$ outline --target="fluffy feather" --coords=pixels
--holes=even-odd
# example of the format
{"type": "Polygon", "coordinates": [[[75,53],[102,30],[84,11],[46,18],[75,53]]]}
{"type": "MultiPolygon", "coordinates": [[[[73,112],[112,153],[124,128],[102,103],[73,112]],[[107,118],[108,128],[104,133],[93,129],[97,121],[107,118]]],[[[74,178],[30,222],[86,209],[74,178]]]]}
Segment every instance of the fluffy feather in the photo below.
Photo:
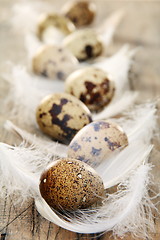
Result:
{"type": "Polygon", "coordinates": [[[66,219],[69,221],[65,221],[66,217],[63,218],[58,216],[47,204],[41,197],[35,200],[36,205],[39,212],[43,216],[50,221],[58,225],[71,231],[83,233],[92,233],[108,231],[112,230],[114,234],[122,237],[126,232],[131,232],[133,236],[145,237],[149,235],[147,231],[149,228],[152,232],[154,230],[154,226],[151,209],[154,208],[149,196],[147,187],[149,183],[150,179],[148,174],[151,167],[148,165],[143,165],[133,171],[129,178],[125,179],[125,181],[121,183],[117,192],[113,194],[108,194],[106,198],[103,200],[103,204],[100,208],[83,211],[79,211],[75,213],[73,218],[69,217],[66,219]]]}
{"type": "Polygon", "coordinates": [[[118,97],[113,99],[109,105],[105,107],[102,111],[93,115],[93,120],[97,120],[106,119],[115,116],[119,114],[121,114],[128,108],[133,105],[133,104],[136,100],[138,95],[138,93],[133,91],[125,91],[120,98],[120,95],[118,99],[118,97]]]}
{"type": "MultiPolygon", "coordinates": [[[[15,4],[13,5],[12,12],[11,23],[13,27],[14,31],[18,32],[20,35],[20,32],[23,36],[31,32],[35,34],[36,34],[36,30],[38,21],[40,16],[45,12],[47,12],[46,13],[51,11],[51,7],[49,3],[48,5],[46,1],[45,3],[38,1],[26,1],[24,0],[17,4],[15,4]]],[[[52,10],[55,11],[54,5],[52,3],[52,10]]]]}
{"type": "Polygon", "coordinates": [[[30,145],[34,145],[35,148],[40,149],[45,153],[52,155],[55,155],[61,157],[66,157],[67,155],[67,146],[63,144],[61,144],[57,142],[52,141],[52,140],[44,135],[39,133],[39,134],[37,137],[36,134],[32,134],[18,127],[10,121],[6,121],[5,124],[5,129],[9,131],[11,134],[11,132],[15,135],[19,137],[21,141],[23,140],[29,144],[30,145]]]}
{"type": "Polygon", "coordinates": [[[11,69],[9,73],[4,75],[4,79],[9,83],[9,91],[5,99],[4,100],[4,107],[5,115],[8,111],[8,114],[9,118],[13,120],[22,127],[27,127],[28,126],[35,129],[36,125],[35,113],[36,109],[40,102],[42,98],[43,98],[47,95],[55,92],[59,92],[63,91],[63,83],[60,81],[56,80],[52,82],[52,81],[40,77],[36,77],[28,74],[25,68],[21,66],[13,66],[15,67],[11,67],[11,69]]]}
{"type": "Polygon", "coordinates": [[[95,64],[95,66],[102,69],[108,73],[111,79],[113,79],[115,83],[115,95],[110,104],[106,107],[99,113],[93,116],[95,120],[104,119],[113,116],[117,114],[120,114],[131,105],[133,104],[137,97],[138,93],[129,90],[129,85],[128,76],[131,65],[133,62],[132,58],[134,56],[138,49],[137,48],[129,50],[129,45],[124,45],[118,52],[111,57],[99,62],[95,64]]]}
{"type": "MultiPolygon", "coordinates": [[[[117,28],[125,14],[125,13],[124,9],[120,9],[114,12],[101,23],[99,27],[98,25],[97,32],[101,37],[101,39],[105,47],[107,47],[111,42],[113,38],[115,32],[117,28]]],[[[106,52],[106,49],[105,50],[106,52]]]]}
{"type": "Polygon", "coordinates": [[[107,159],[100,164],[96,169],[99,174],[103,171],[103,177],[101,173],[102,178],[106,187],[110,187],[111,185],[115,185],[123,179],[128,172],[135,168],[140,164],[142,164],[147,155],[151,152],[152,146],[149,147],[154,131],[157,127],[156,116],[156,108],[154,103],[147,103],[145,104],[137,105],[127,113],[125,113],[125,117],[122,117],[118,119],[112,119],[112,121],[116,122],[122,126],[128,137],[129,146],[124,149],[124,150],[120,152],[116,152],[111,158],[107,159]]]}
{"type": "Polygon", "coordinates": [[[2,177],[1,176],[0,188],[2,196],[3,196],[4,190],[3,192],[4,187],[7,188],[7,191],[9,195],[15,194],[15,193],[20,195],[20,201],[25,199],[28,197],[32,196],[32,197],[36,195],[38,190],[37,188],[38,184],[38,178],[36,177],[37,173],[36,173],[38,168],[39,162],[42,157],[42,153],[40,154],[31,150],[33,148],[25,148],[22,143],[22,145],[18,147],[14,147],[3,143],[0,143],[0,173],[2,177]],[[36,163],[34,165],[33,158],[36,163]]]}
{"type": "Polygon", "coordinates": [[[128,77],[128,73],[133,62],[133,58],[138,50],[138,48],[136,48],[130,49],[130,45],[126,44],[119,49],[114,55],[109,58],[104,58],[104,60],[102,60],[94,64],[94,66],[98,67],[107,72],[115,82],[116,86],[116,95],[119,96],[125,88],[125,90],[128,89],[129,89],[128,77]]]}

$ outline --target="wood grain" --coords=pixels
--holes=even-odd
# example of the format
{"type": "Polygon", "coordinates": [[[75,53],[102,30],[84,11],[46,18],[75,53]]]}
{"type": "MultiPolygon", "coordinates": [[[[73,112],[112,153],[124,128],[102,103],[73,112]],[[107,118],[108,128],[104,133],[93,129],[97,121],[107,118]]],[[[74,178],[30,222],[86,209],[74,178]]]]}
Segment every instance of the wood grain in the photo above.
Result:
{"type": "MultiPolygon", "coordinates": [[[[159,65],[160,61],[160,1],[113,1],[97,0],[98,4],[98,11],[100,14],[97,19],[97,24],[112,11],[121,8],[126,8],[126,14],[115,36],[114,41],[108,49],[108,55],[114,52],[126,42],[133,46],[140,46],[141,48],[137,54],[132,68],[130,74],[130,82],[133,89],[140,91],[138,102],[143,102],[149,99],[157,99],[160,95],[160,69],[159,65]]],[[[79,234],[70,232],[55,225],[47,221],[37,212],[33,201],[31,200],[22,204],[14,205],[14,198],[4,198],[0,200],[0,231],[1,235],[0,240],[83,240],[87,240],[91,239],[98,240],[113,240],[112,233],[100,234],[79,234]]],[[[20,32],[14,33],[10,24],[11,6],[17,1],[7,0],[0,0],[0,31],[1,35],[0,42],[0,69],[1,73],[4,73],[3,62],[9,60],[14,62],[25,63],[25,59],[24,44],[21,38],[20,32]]],[[[160,166],[159,162],[160,154],[160,145],[156,138],[153,141],[155,145],[154,149],[149,160],[155,165],[152,172],[154,176],[155,182],[160,183],[160,166]]],[[[155,211],[155,233],[150,233],[154,240],[160,240],[160,218],[155,211]]],[[[2,79],[0,79],[0,97],[3,98],[8,87],[4,85],[2,79]]],[[[1,141],[3,137],[3,124],[5,120],[5,116],[0,116],[0,125],[1,141]]],[[[129,240],[133,240],[132,236],[128,234],[122,239],[129,240]]],[[[157,103],[157,115],[159,115],[160,109],[160,103],[157,103]]],[[[62,1],[53,1],[54,4],[60,5],[64,2],[62,1]]]]}

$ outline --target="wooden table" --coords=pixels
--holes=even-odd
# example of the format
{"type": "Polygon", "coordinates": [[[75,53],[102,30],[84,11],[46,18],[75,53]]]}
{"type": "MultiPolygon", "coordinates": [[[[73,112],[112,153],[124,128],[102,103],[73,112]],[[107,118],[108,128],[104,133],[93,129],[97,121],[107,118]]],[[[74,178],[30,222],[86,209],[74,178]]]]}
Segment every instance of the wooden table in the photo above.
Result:
{"type": "MultiPolygon", "coordinates": [[[[139,102],[142,102],[148,99],[157,99],[160,94],[160,10],[160,1],[113,1],[97,0],[98,6],[98,11],[102,13],[98,18],[102,18],[113,10],[123,7],[126,9],[126,15],[116,33],[113,43],[108,50],[110,54],[127,42],[132,46],[141,46],[141,48],[137,54],[130,75],[130,80],[132,88],[141,92],[139,98],[139,102]]],[[[63,229],[47,221],[36,211],[35,206],[32,200],[29,201],[17,206],[13,205],[14,198],[10,199],[5,198],[0,200],[0,222],[1,240],[62,240],[71,240],[69,239],[78,240],[100,239],[102,240],[113,239],[110,232],[102,235],[98,234],[93,234],[89,235],[73,233],[63,229]]],[[[11,11],[11,7],[15,1],[11,0],[0,0],[0,31],[1,35],[0,42],[0,58],[1,66],[4,61],[8,60],[25,63],[24,58],[23,43],[21,40],[20,34],[13,32],[9,23],[11,11]]],[[[153,170],[155,181],[160,183],[160,172],[159,155],[160,145],[157,140],[154,140],[155,146],[152,154],[150,160],[155,166],[153,170]]],[[[160,240],[160,218],[155,212],[155,224],[156,232],[151,234],[154,240],[160,240]]],[[[0,85],[1,89],[0,93],[0,97],[5,97],[6,88],[1,80],[0,85]]],[[[3,124],[5,120],[5,116],[0,116],[0,133],[2,133],[3,124]]],[[[128,240],[132,240],[132,237],[128,234],[123,239],[128,240]]],[[[53,0],[54,3],[61,5],[63,0],[57,2],[53,0]]],[[[4,72],[3,67],[0,68],[2,74],[4,72]]],[[[157,113],[159,115],[159,109],[157,113]]]]}

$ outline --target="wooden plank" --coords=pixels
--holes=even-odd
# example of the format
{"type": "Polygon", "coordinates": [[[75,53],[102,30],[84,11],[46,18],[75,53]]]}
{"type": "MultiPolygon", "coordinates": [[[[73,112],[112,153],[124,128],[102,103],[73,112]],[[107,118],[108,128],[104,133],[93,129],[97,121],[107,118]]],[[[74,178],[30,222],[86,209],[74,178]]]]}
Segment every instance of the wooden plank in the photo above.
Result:
{"type": "MultiPolygon", "coordinates": [[[[127,11],[124,19],[118,30],[114,39],[114,43],[108,48],[108,55],[112,53],[119,48],[127,41],[132,46],[140,46],[142,47],[136,56],[135,61],[130,74],[130,82],[133,89],[140,91],[139,102],[142,102],[152,98],[156,99],[160,94],[160,69],[159,65],[160,61],[160,36],[159,32],[160,20],[160,3],[157,1],[110,1],[100,0],[98,3],[98,9],[101,14],[97,22],[104,18],[104,16],[112,11],[121,7],[125,7],[127,11]]],[[[3,198],[0,202],[0,222],[1,240],[51,240],[67,240],[72,239],[76,240],[103,239],[103,240],[114,239],[112,233],[100,234],[79,234],[70,232],[51,223],[44,219],[36,210],[32,200],[21,205],[14,205],[14,199],[9,199],[3,198]]],[[[23,44],[20,39],[20,36],[14,34],[8,22],[11,12],[12,0],[1,0],[0,5],[0,30],[2,34],[0,41],[0,50],[1,54],[0,59],[1,64],[5,60],[9,59],[15,62],[20,59],[24,62],[23,58],[24,54],[23,50],[23,44]],[[21,48],[21,52],[17,50],[21,48]]],[[[149,160],[154,164],[153,173],[156,182],[160,182],[160,170],[159,157],[160,145],[156,138],[154,139],[155,147],[149,160]]],[[[160,218],[155,211],[155,224],[156,232],[151,234],[154,240],[160,240],[160,218]]],[[[6,86],[3,86],[3,81],[0,81],[0,97],[5,97],[6,86]]],[[[0,132],[2,135],[2,126],[6,116],[0,116],[0,132]]],[[[122,239],[127,240],[132,240],[133,238],[128,234],[122,239]]],[[[160,104],[159,102],[157,115],[159,115],[160,109],[160,104]]],[[[63,1],[62,0],[55,3],[60,5],[63,1]]],[[[0,68],[1,72],[5,72],[3,68],[0,68]]]]}

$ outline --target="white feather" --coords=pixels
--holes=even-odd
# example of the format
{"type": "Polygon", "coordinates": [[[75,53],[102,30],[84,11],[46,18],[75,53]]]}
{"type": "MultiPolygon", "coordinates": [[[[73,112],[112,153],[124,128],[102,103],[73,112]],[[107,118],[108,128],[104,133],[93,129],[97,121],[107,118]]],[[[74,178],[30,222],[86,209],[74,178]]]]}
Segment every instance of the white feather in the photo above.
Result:
{"type": "Polygon", "coordinates": [[[4,105],[5,115],[7,111],[8,112],[9,118],[13,120],[18,124],[23,127],[24,125],[25,127],[29,126],[35,129],[36,125],[36,119],[35,115],[36,109],[40,102],[46,95],[57,92],[62,92],[63,90],[63,85],[62,81],[55,80],[53,81],[39,77],[31,76],[33,75],[28,74],[25,68],[21,66],[13,66],[15,67],[11,67],[11,72],[8,74],[4,74],[4,78],[9,84],[9,91],[5,99],[4,100],[4,105]]]}
{"type": "Polygon", "coordinates": [[[123,114],[123,110],[124,111],[128,108],[133,105],[133,104],[136,100],[138,95],[138,93],[133,91],[125,91],[119,99],[113,99],[110,104],[106,107],[100,112],[95,114],[93,114],[93,120],[97,120],[106,119],[115,116],[119,114],[123,114]]]}
{"type": "Polygon", "coordinates": [[[73,219],[70,216],[65,222],[66,216],[64,219],[56,214],[47,204],[42,198],[38,198],[35,200],[36,206],[41,215],[50,221],[62,227],[71,231],[82,233],[94,233],[108,231],[113,231],[115,235],[122,236],[127,232],[131,232],[135,236],[144,237],[148,236],[147,229],[154,230],[154,225],[153,218],[151,210],[154,207],[152,203],[148,194],[148,185],[150,180],[148,174],[150,167],[149,165],[143,165],[134,171],[133,171],[130,177],[120,184],[118,191],[114,194],[110,194],[104,199],[103,204],[100,208],[77,212],[77,216],[75,212],[73,219]]]}
{"type": "Polygon", "coordinates": [[[129,88],[128,77],[128,73],[133,62],[132,58],[133,58],[138,50],[138,48],[136,48],[130,49],[130,45],[126,44],[119,49],[114,55],[108,58],[104,58],[104,59],[94,64],[95,67],[98,67],[107,72],[110,76],[115,82],[116,86],[116,95],[120,95],[123,90],[125,89],[125,90],[129,88]]]}
{"type": "Polygon", "coordinates": [[[110,104],[104,108],[101,112],[96,114],[93,116],[94,120],[104,119],[113,116],[117,114],[120,114],[131,105],[133,104],[137,97],[138,93],[129,90],[129,85],[128,76],[131,65],[133,61],[132,60],[133,57],[137,51],[137,47],[136,49],[132,49],[130,50],[128,45],[124,45],[117,53],[112,56],[94,64],[94,66],[100,68],[108,73],[109,77],[115,82],[115,94],[110,104]]]}
{"type": "Polygon", "coordinates": [[[122,126],[122,127],[127,134],[130,143],[131,142],[140,139],[146,144],[150,143],[152,137],[154,133],[155,129],[157,129],[157,118],[156,113],[157,111],[156,106],[156,102],[152,103],[153,102],[147,102],[149,103],[145,103],[138,105],[136,105],[129,110],[125,112],[123,112],[124,116],[124,117],[113,119],[116,122],[122,126]]]}
{"type": "Polygon", "coordinates": [[[108,158],[99,165],[96,170],[99,174],[103,172],[103,180],[106,187],[111,187],[109,186],[115,185],[123,179],[128,172],[135,168],[140,164],[142,164],[147,155],[151,152],[153,146],[149,145],[153,136],[153,131],[157,128],[156,117],[156,108],[154,103],[147,103],[145,104],[138,105],[126,112],[124,117],[117,119],[112,119],[112,121],[116,122],[122,126],[128,137],[129,144],[122,152],[117,151],[112,157],[108,158]]]}
{"type": "Polygon", "coordinates": [[[23,140],[29,144],[32,145],[34,145],[35,148],[40,149],[41,149],[41,151],[48,154],[55,155],[61,157],[66,157],[67,155],[67,151],[68,149],[66,145],[55,142],[51,140],[47,137],[39,132],[38,131],[39,135],[37,137],[36,134],[32,134],[18,127],[10,121],[6,121],[4,127],[5,125],[5,129],[11,133],[11,132],[16,135],[22,140],[23,140]]]}
{"type": "Polygon", "coordinates": [[[97,32],[101,37],[101,39],[106,49],[104,50],[107,51],[107,49],[106,47],[110,44],[113,38],[115,32],[122,19],[123,18],[125,13],[124,9],[120,9],[114,12],[101,23],[100,26],[97,27],[97,32]]]}
{"type": "Polygon", "coordinates": [[[27,54],[27,58],[28,64],[30,69],[32,69],[32,59],[36,54],[44,45],[34,34],[30,34],[30,33],[26,35],[25,40],[25,46],[27,54]]]}
{"type": "MultiPolygon", "coordinates": [[[[38,1],[24,1],[24,0],[20,3],[16,4],[13,5],[12,12],[11,23],[12,25],[14,30],[23,36],[31,32],[35,34],[36,34],[37,27],[38,21],[40,16],[45,12],[51,11],[51,6],[45,2],[45,3],[38,1]]],[[[52,3],[52,7],[53,11],[55,11],[54,6],[52,3]]]]}
{"type": "Polygon", "coordinates": [[[23,144],[19,147],[15,147],[2,143],[0,143],[0,172],[1,176],[0,187],[1,194],[5,193],[3,191],[4,187],[7,188],[7,193],[8,191],[9,195],[14,194],[19,194],[21,200],[22,199],[26,199],[26,198],[31,196],[35,196],[35,192],[37,195],[37,186],[38,184],[36,176],[34,176],[34,173],[37,172],[39,162],[42,157],[42,153],[40,154],[37,153],[32,151],[31,148],[27,148],[23,146],[23,144]],[[36,163],[34,165],[33,159],[36,163]]]}

